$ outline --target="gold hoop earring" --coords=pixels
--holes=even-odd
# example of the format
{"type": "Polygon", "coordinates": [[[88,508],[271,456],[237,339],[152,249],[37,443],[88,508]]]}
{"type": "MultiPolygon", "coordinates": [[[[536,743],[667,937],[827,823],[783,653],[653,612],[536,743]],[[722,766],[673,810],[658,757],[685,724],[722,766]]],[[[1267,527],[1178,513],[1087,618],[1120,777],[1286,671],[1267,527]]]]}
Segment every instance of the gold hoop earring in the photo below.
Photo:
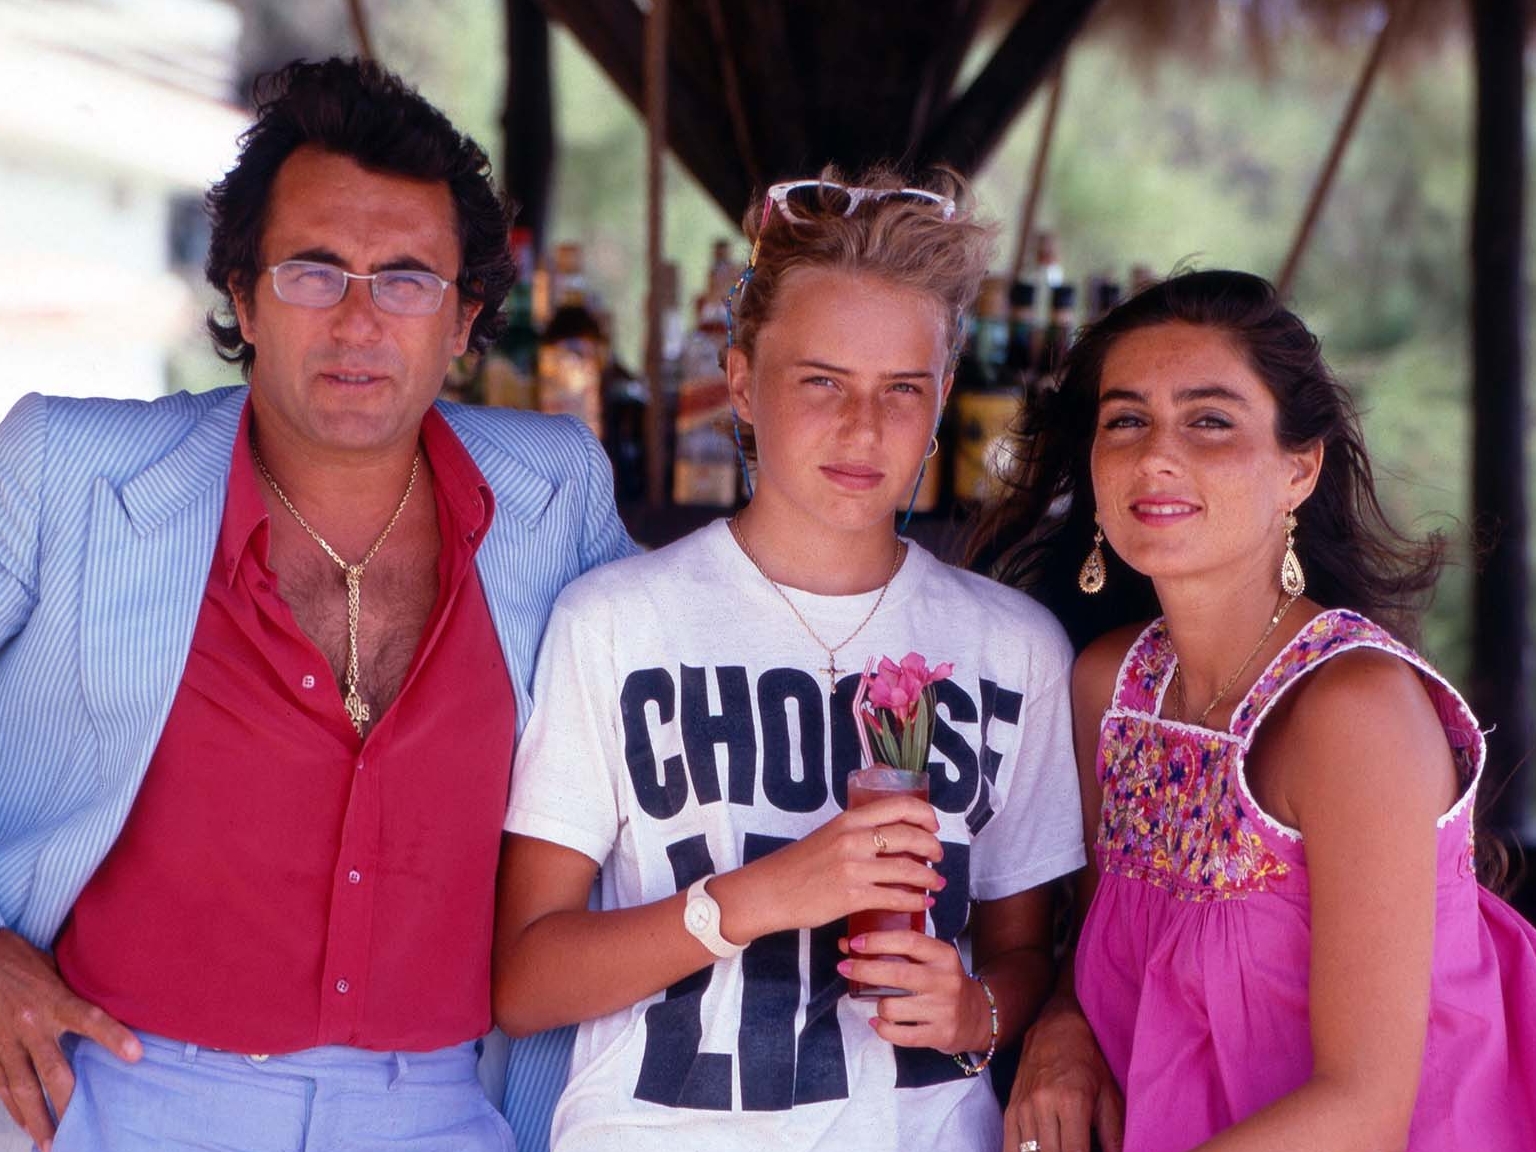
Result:
{"type": "Polygon", "coordinates": [[[1078,574],[1078,585],[1083,594],[1094,595],[1102,591],[1106,584],[1107,574],[1105,559],[1101,546],[1104,539],[1103,528],[1096,523],[1093,546],[1078,574]]]}
{"type": "Polygon", "coordinates": [[[936,456],[939,450],[939,443],[935,432],[930,438],[930,444],[924,456],[924,460],[931,460],[936,456]]]}
{"type": "Polygon", "coordinates": [[[1282,523],[1285,534],[1285,550],[1280,571],[1280,581],[1282,590],[1291,597],[1298,597],[1304,592],[1306,585],[1304,573],[1294,550],[1295,532],[1298,522],[1293,513],[1289,511],[1284,516],[1282,523]]]}

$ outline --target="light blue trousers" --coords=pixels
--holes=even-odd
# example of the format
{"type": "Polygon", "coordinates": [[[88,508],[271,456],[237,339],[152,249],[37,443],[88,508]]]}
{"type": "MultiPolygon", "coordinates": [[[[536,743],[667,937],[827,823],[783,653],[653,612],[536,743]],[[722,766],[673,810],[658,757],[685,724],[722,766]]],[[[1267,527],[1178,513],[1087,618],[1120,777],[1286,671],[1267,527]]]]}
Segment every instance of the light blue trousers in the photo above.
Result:
{"type": "Polygon", "coordinates": [[[77,1087],[57,1131],[54,1152],[372,1152],[382,1149],[408,1149],[412,1152],[514,1152],[515,1146],[506,1122],[485,1096],[476,1074],[477,1042],[425,1053],[376,1052],[344,1047],[324,1047],[263,1058],[219,1051],[141,1033],[145,1056],[129,1065],[89,1040],[79,1040],[72,1057],[77,1087]]]}

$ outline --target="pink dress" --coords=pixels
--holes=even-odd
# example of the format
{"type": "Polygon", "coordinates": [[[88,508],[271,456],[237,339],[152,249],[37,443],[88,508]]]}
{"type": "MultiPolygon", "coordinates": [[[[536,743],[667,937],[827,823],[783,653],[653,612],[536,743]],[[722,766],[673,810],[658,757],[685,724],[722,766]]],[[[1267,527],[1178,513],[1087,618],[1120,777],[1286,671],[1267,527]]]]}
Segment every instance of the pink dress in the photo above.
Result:
{"type": "Polygon", "coordinates": [[[1305,851],[1301,836],[1261,811],[1247,786],[1243,761],[1259,724],[1287,688],[1331,656],[1359,647],[1382,649],[1414,665],[1423,677],[1452,749],[1462,790],[1457,803],[1438,821],[1438,897],[1428,1041],[1409,1143],[1410,1150],[1536,1150],[1536,929],[1477,883],[1472,866],[1472,807],[1484,757],[1484,739],[1464,701],[1423,659],[1356,613],[1333,609],[1316,616],[1275,658],[1234,714],[1230,732],[1211,731],[1157,717],[1176,661],[1162,622],[1152,624],[1129,650],[1101,728],[1097,772],[1104,794],[1096,850],[1102,878],[1085,923],[1076,963],[1076,992],[1127,1101],[1125,1152],[1183,1152],[1301,1085],[1312,1071],[1308,1018],[1309,904],[1305,851]]]}

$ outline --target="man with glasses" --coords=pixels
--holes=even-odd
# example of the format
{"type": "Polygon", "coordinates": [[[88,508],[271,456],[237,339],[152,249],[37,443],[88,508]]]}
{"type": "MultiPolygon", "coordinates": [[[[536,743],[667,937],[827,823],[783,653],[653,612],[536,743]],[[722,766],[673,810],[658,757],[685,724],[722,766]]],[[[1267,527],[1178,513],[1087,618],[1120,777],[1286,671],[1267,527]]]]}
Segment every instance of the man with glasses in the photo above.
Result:
{"type": "Polygon", "coordinates": [[[370,63],[294,64],[268,80],[237,165],[208,197],[214,228],[207,272],[231,309],[208,320],[222,355],[243,366],[250,387],[136,403],[27,397],[0,427],[0,1100],[38,1142],[66,1149],[319,1148],[505,1149],[511,1136],[476,1081],[477,1038],[487,1030],[493,885],[514,740],[527,712],[534,654],[554,595],[575,574],[633,549],[616,516],[607,458],[576,421],[433,405],[451,357],[487,344],[512,275],[505,206],[489,182],[485,155],[400,80],[370,63]]]}

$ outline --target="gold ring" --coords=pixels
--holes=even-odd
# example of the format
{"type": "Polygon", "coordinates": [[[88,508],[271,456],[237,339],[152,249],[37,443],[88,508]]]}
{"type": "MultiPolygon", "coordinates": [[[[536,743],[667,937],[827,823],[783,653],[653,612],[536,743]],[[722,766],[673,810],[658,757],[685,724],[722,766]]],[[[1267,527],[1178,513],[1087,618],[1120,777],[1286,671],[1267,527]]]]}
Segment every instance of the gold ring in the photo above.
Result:
{"type": "Polygon", "coordinates": [[[872,832],[873,841],[877,854],[885,854],[889,846],[887,840],[881,833],[877,827],[872,832]]]}

